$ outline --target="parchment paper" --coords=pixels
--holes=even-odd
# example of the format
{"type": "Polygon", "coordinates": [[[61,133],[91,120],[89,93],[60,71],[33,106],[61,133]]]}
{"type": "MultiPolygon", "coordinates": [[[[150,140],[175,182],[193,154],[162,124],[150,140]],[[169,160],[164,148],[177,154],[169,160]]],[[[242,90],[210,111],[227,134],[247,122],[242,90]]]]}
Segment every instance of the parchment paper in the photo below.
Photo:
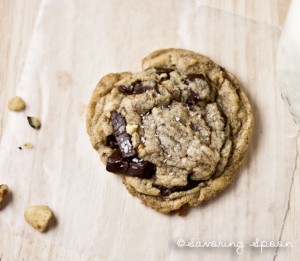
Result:
{"type": "MultiPolygon", "coordinates": [[[[26,100],[28,107],[24,113],[11,113],[1,141],[0,156],[1,182],[9,184],[13,193],[13,200],[0,214],[0,225],[1,231],[74,251],[97,260],[183,260],[234,260],[239,258],[234,249],[199,249],[177,248],[176,241],[180,238],[187,240],[194,238],[202,241],[219,240],[251,242],[257,237],[267,240],[276,240],[279,236],[284,215],[289,189],[285,180],[290,180],[294,166],[295,136],[296,130],[276,88],[275,75],[275,59],[280,29],[232,14],[204,6],[198,1],[183,0],[179,1],[140,1],[136,0],[122,1],[81,1],[43,0],[25,68],[17,93],[26,100]],[[90,144],[85,127],[85,110],[92,92],[99,79],[109,72],[139,71],[141,59],[154,50],[168,47],[192,49],[206,55],[236,75],[251,100],[255,118],[255,131],[247,159],[239,174],[237,182],[220,197],[201,207],[192,209],[186,217],[165,216],[141,205],[137,199],[128,194],[119,177],[107,172],[90,144]],[[23,212],[28,204],[45,204],[53,208],[58,224],[45,234],[40,234],[23,221],[23,212]],[[27,115],[41,117],[42,129],[37,131],[28,126],[27,115]],[[18,146],[27,140],[34,144],[34,150],[18,150],[18,146]]],[[[255,249],[245,249],[242,260],[270,260],[275,252],[273,248],[261,254],[255,249]]]]}

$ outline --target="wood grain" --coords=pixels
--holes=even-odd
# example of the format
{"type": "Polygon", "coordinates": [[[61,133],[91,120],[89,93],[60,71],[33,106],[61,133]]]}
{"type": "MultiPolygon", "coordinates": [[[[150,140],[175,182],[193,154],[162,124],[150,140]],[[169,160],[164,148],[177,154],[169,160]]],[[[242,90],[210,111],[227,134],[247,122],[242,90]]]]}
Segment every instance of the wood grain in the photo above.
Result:
{"type": "Polygon", "coordinates": [[[0,55],[1,59],[0,66],[0,102],[1,106],[0,117],[0,142],[1,140],[2,130],[6,124],[7,118],[7,112],[6,107],[7,101],[10,97],[14,96],[16,88],[19,83],[22,71],[27,58],[27,54],[31,39],[41,0],[26,0],[22,1],[12,0],[4,0],[0,2],[0,55]]]}
{"type": "Polygon", "coordinates": [[[122,2],[116,0],[99,2],[46,0],[45,1],[1,1],[0,42],[0,67],[2,136],[0,134],[0,182],[9,184],[13,192],[13,199],[0,213],[0,260],[120,260],[211,260],[299,260],[299,177],[299,157],[300,141],[299,134],[276,87],[275,68],[277,45],[289,1],[219,1],[215,0],[191,1],[167,1],[161,2],[133,0],[122,2]],[[204,53],[236,74],[249,96],[253,105],[255,120],[255,131],[249,154],[236,183],[220,197],[206,205],[192,210],[186,218],[164,216],[156,213],[142,205],[128,194],[117,177],[107,174],[89,143],[84,124],[85,109],[94,85],[100,77],[111,71],[138,70],[141,58],[155,49],[172,46],[192,49],[204,53]],[[181,249],[176,247],[176,240],[180,238],[189,239],[193,237],[200,240],[240,240],[246,243],[258,237],[267,240],[292,241],[293,249],[270,249],[261,254],[257,250],[246,249],[242,257],[227,249],[181,249]],[[22,216],[27,204],[47,204],[53,208],[58,224],[45,234],[39,234],[25,223],[22,216]],[[21,94],[28,103],[27,112],[19,114],[8,113],[5,101],[16,93],[21,94]],[[42,129],[38,132],[27,127],[26,114],[34,114],[42,119],[42,129]],[[34,150],[21,152],[16,147],[25,140],[34,143],[34,150]]]}
{"type": "Polygon", "coordinates": [[[198,0],[203,4],[205,4],[211,7],[223,10],[238,15],[252,19],[259,22],[275,26],[282,26],[289,6],[290,1],[282,0],[265,0],[259,1],[237,0],[228,1],[216,0],[198,0]]]}

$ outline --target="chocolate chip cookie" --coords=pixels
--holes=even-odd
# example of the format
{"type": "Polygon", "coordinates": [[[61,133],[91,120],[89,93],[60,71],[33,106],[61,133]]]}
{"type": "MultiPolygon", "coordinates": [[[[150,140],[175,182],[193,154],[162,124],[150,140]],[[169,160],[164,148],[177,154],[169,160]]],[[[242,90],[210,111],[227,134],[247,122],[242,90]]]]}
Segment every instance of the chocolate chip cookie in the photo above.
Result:
{"type": "Polygon", "coordinates": [[[94,90],[89,106],[87,116],[87,130],[93,146],[98,152],[108,171],[123,176],[123,182],[130,193],[138,198],[146,205],[162,213],[167,213],[180,210],[189,206],[197,206],[202,202],[211,198],[231,184],[242,162],[247,149],[253,126],[253,118],[250,104],[247,97],[234,76],[205,56],[191,51],[179,49],[165,49],[156,51],[142,60],[142,71],[137,73],[126,72],[109,74],[103,77],[94,90]]]}

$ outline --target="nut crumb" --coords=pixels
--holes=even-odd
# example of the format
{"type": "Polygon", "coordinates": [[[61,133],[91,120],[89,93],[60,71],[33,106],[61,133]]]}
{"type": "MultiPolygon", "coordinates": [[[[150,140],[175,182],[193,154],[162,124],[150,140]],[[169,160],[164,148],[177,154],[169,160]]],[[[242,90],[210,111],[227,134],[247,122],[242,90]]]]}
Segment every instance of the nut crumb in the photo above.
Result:
{"type": "Polygon", "coordinates": [[[22,146],[22,148],[28,149],[32,149],[33,147],[34,146],[30,143],[24,143],[22,146]]]}
{"type": "Polygon", "coordinates": [[[5,199],[6,198],[9,191],[9,187],[5,184],[1,184],[3,185],[0,185],[0,207],[1,207],[5,199]]]}
{"type": "Polygon", "coordinates": [[[8,101],[8,109],[11,111],[23,111],[25,109],[26,105],[24,101],[21,97],[17,96],[16,96],[12,98],[8,101]]]}
{"type": "Polygon", "coordinates": [[[138,125],[133,124],[133,125],[128,124],[126,127],[126,132],[131,135],[138,129],[138,125]]]}
{"type": "Polygon", "coordinates": [[[160,80],[165,79],[169,76],[165,73],[161,73],[163,74],[160,74],[159,78],[160,80]]]}
{"type": "Polygon", "coordinates": [[[51,209],[47,206],[43,205],[38,205],[34,206],[29,206],[26,210],[24,214],[24,217],[27,222],[40,232],[44,232],[47,229],[49,222],[53,216],[51,209]]]}
{"type": "Polygon", "coordinates": [[[28,122],[31,127],[38,130],[39,129],[41,128],[41,124],[40,120],[36,117],[27,116],[28,122]]]}

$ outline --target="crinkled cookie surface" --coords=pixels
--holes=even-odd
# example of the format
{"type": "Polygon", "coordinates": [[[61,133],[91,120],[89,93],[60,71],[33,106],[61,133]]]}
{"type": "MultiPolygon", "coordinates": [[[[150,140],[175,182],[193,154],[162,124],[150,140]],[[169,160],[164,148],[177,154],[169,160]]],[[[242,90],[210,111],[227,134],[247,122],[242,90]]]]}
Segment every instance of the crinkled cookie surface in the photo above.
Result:
{"type": "Polygon", "coordinates": [[[154,52],[142,60],[142,72],[134,73],[126,72],[106,75],[101,79],[93,93],[89,106],[87,116],[87,129],[93,146],[98,152],[108,171],[118,174],[123,175],[123,182],[131,194],[139,198],[146,205],[162,213],[167,213],[180,210],[187,206],[195,206],[212,197],[232,183],[237,171],[243,160],[252,133],[253,119],[250,103],[235,77],[203,55],[190,51],[179,49],[165,49],[154,52]]]}

